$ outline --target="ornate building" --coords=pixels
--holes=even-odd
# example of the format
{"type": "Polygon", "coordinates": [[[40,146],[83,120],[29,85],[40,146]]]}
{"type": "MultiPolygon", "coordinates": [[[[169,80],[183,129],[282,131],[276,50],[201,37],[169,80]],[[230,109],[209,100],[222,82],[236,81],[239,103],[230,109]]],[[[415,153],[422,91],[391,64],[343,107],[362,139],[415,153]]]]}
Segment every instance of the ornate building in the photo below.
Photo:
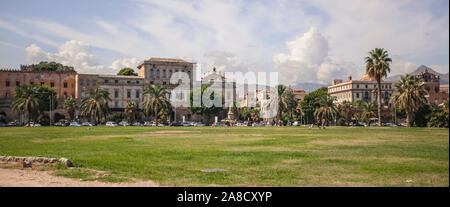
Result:
{"type": "MultiPolygon", "coordinates": [[[[358,100],[361,100],[366,102],[370,102],[377,103],[377,92],[376,94],[377,82],[372,79],[366,74],[361,79],[357,80],[353,80],[350,75],[345,83],[340,79],[336,79],[332,81],[332,85],[328,87],[328,91],[331,96],[336,97],[334,102],[338,104],[342,103],[344,101],[348,101],[352,103],[358,100]]],[[[381,84],[381,93],[382,103],[385,108],[391,107],[391,97],[394,90],[393,87],[393,82],[384,82],[384,80],[381,84]]]]}
{"type": "Polygon", "coordinates": [[[421,73],[417,74],[416,76],[421,78],[424,80],[425,84],[425,89],[427,92],[426,96],[425,96],[430,104],[435,104],[437,105],[442,103],[448,100],[449,96],[448,89],[448,84],[446,91],[444,86],[441,91],[440,81],[440,77],[429,72],[427,68],[421,73]]]}

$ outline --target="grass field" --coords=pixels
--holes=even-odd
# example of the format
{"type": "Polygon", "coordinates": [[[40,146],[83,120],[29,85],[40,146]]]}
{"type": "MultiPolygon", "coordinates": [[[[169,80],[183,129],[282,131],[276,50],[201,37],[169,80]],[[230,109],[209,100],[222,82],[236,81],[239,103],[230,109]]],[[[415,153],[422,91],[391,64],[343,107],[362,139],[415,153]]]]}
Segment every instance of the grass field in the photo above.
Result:
{"type": "Polygon", "coordinates": [[[19,156],[67,157],[75,163],[76,169],[55,168],[56,174],[80,179],[96,179],[114,182],[139,179],[150,179],[162,185],[173,186],[449,186],[449,129],[410,128],[389,128],[365,127],[353,128],[333,127],[323,130],[298,127],[140,127],[66,127],[12,128],[0,128],[0,155],[19,156]],[[92,170],[107,172],[107,177],[91,178],[92,170]],[[218,172],[204,172],[200,169],[218,168],[227,170],[218,172]]]}

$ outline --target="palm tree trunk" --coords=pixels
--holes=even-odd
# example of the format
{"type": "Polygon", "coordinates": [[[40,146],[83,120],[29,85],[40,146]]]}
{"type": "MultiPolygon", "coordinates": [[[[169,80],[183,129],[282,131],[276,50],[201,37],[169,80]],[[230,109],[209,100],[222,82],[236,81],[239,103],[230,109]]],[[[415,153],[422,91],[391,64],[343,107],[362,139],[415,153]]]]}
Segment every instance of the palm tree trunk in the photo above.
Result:
{"type": "Polygon", "coordinates": [[[410,128],[411,126],[411,120],[412,122],[411,117],[411,112],[410,111],[406,111],[407,119],[406,117],[407,121],[406,119],[407,123],[407,127],[410,128]]]}
{"type": "Polygon", "coordinates": [[[378,87],[377,94],[378,98],[377,96],[378,112],[378,125],[381,126],[381,107],[382,109],[381,104],[381,80],[377,80],[378,87]]]}

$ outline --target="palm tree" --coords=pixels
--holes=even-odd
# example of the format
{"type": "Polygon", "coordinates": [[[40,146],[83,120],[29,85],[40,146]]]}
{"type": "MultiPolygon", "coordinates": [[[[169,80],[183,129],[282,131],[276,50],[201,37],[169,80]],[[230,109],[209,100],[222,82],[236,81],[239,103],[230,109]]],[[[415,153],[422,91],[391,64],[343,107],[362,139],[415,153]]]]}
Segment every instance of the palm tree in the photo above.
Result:
{"type": "Polygon", "coordinates": [[[360,105],[361,113],[361,117],[365,122],[368,125],[366,126],[370,126],[371,119],[376,116],[375,111],[374,113],[374,108],[375,108],[373,103],[369,102],[364,102],[360,105]]]}
{"type": "Polygon", "coordinates": [[[99,88],[95,89],[97,90],[89,90],[86,98],[83,99],[81,105],[80,110],[81,108],[81,115],[88,117],[88,118],[93,120],[96,125],[102,118],[106,118],[106,117],[110,112],[110,110],[108,106],[108,101],[112,101],[109,97],[109,92],[99,88]]]}
{"type": "Polygon", "coordinates": [[[340,112],[341,110],[344,114],[345,120],[347,125],[348,124],[351,122],[351,114],[352,110],[353,106],[352,108],[352,103],[346,100],[344,100],[339,106],[340,112]]]}
{"type": "Polygon", "coordinates": [[[138,107],[136,103],[134,102],[128,102],[124,110],[124,113],[128,115],[129,122],[133,122],[134,119],[138,110],[138,107]]]}
{"type": "Polygon", "coordinates": [[[335,118],[338,112],[333,102],[333,97],[329,96],[324,96],[318,99],[317,101],[321,105],[315,110],[314,115],[315,116],[317,121],[321,123],[322,127],[323,129],[324,127],[326,122],[335,118]]]}
{"type": "Polygon", "coordinates": [[[28,125],[30,124],[33,115],[36,114],[39,109],[39,100],[37,96],[37,86],[35,85],[25,85],[16,88],[14,99],[11,106],[13,110],[20,113],[28,116],[28,125]]]}
{"type": "Polygon", "coordinates": [[[281,115],[282,111],[284,111],[286,105],[285,101],[285,97],[286,93],[285,94],[286,88],[286,86],[282,85],[277,85],[278,101],[278,105],[277,118],[279,122],[281,119],[281,115]]]}
{"type": "Polygon", "coordinates": [[[67,112],[69,115],[71,120],[74,120],[75,111],[78,109],[77,101],[75,99],[71,98],[67,98],[64,103],[64,108],[67,112]]]}
{"type": "Polygon", "coordinates": [[[376,80],[377,84],[377,97],[378,117],[378,125],[381,126],[381,82],[383,77],[387,77],[387,75],[390,71],[390,64],[392,60],[389,56],[387,51],[381,48],[375,48],[375,49],[369,52],[369,56],[365,57],[366,68],[366,72],[369,76],[370,77],[376,80]]]}
{"type": "Polygon", "coordinates": [[[401,110],[403,109],[406,111],[407,121],[407,127],[411,127],[412,117],[412,113],[420,108],[426,101],[425,94],[427,93],[424,87],[424,83],[422,79],[414,75],[408,74],[410,75],[402,76],[400,80],[395,83],[394,86],[395,90],[392,97],[393,102],[395,107],[401,110]]]}
{"type": "Polygon", "coordinates": [[[157,121],[158,121],[160,115],[161,115],[170,111],[171,107],[170,103],[168,99],[169,92],[165,87],[150,85],[144,89],[144,94],[146,95],[146,99],[143,104],[143,108],[146,115],[153,115],[155,116],[157,121]],[[162,114],[161,111],[165,111],[162,114]]]}

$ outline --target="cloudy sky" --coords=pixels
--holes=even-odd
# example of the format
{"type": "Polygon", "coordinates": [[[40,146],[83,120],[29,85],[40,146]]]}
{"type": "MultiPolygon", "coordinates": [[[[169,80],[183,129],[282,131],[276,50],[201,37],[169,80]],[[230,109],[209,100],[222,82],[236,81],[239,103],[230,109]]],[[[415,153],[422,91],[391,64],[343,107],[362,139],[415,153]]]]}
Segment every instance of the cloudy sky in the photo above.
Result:
{"type": "Polygon", "coordinates": [[[378,47],[385,48],[393,59],[391,75],[412,71],[421,64],[427,65],[440,72],[449,72],[449,0],[308,0],[226,1],[202,0],[198,1],[144,0],[129,1],[101,0],[79,0],[75,1],[55,0],[45,0],[35,1],[15,0],[2,2],[0,9],[0,68],[18,68],[20,64],[35,63],[44,60],[56,61],[73,66],[81,73],[97,73],[112,74],[127,66],[135,67],[140,61],[153,57],[182,58],[202,64],[209,68],[214,66],[223,71],[272,71],[279,72],[280,81],[286,84],[304,83],[306,82],[328,84],[332,78],[345,78],[350,74],[357,79],[365,72],[363,59],[371,49],[378,47]]]}

